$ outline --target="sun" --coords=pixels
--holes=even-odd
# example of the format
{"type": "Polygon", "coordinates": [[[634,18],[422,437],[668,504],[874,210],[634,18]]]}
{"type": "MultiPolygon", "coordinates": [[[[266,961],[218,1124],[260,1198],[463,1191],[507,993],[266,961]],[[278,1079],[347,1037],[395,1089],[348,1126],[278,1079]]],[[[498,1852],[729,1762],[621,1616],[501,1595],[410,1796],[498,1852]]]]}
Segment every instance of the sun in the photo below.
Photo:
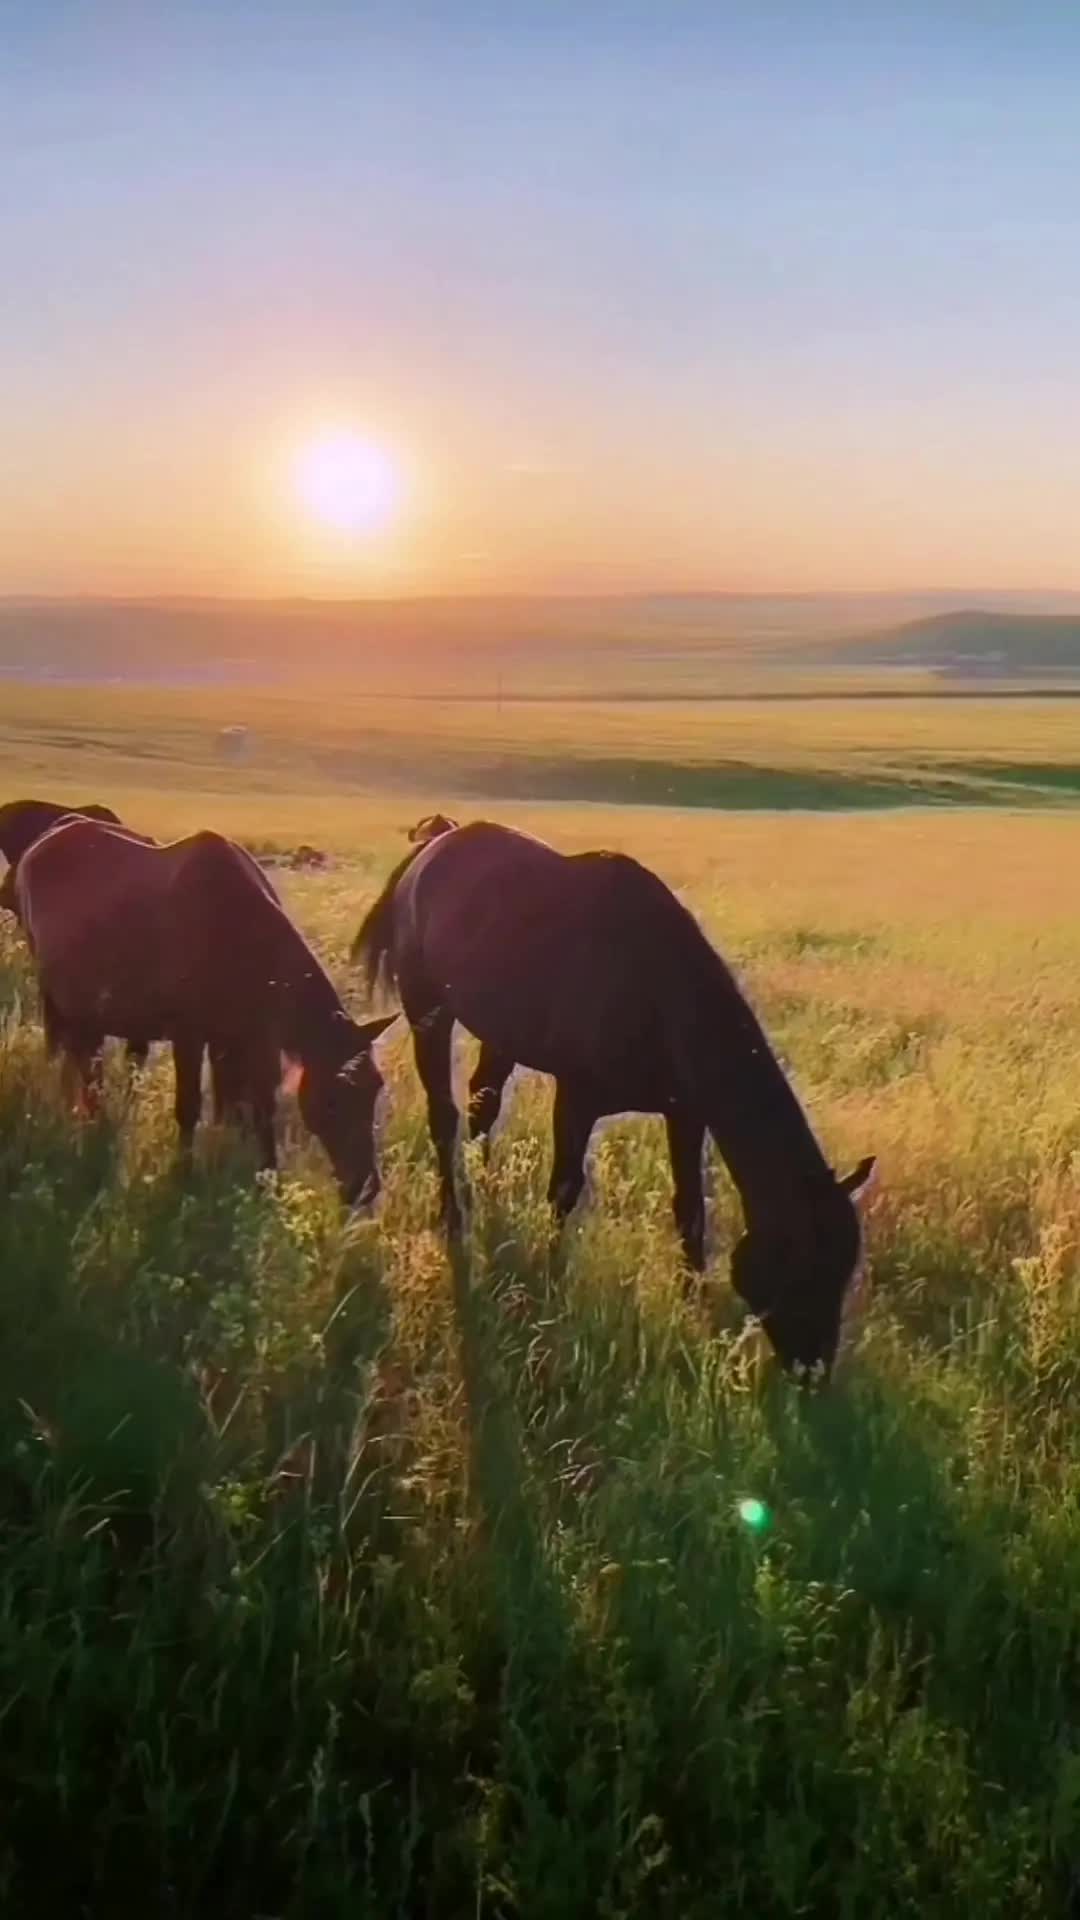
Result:
{"type": "Polygon", "coordinates": [[[365,534],[377,532],[394,519],[402,494],[401,476],[392,458],[380,445],[360,434],[345,430],[323,434],[305,444],[295,456],[293,475],[296,493],[305,510],[324,526],[346,533],[365,534]]]}

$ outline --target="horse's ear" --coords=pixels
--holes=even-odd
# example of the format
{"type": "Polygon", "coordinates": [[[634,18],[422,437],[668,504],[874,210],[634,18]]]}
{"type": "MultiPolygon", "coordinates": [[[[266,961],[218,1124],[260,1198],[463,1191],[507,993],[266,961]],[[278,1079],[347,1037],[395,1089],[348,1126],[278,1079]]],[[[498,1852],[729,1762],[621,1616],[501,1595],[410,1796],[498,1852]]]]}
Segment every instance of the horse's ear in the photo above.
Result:
{"type": "Polygon", "coordinates": [[[389,1015],[380,1017],[361,1023],[357,1023],[353,1038],[360,1042],[360,1051],[368,1051],[383,1032],[401,1016],[395,1012],[389,1015]]]}
{"type": "Polygon", "coordinates": [[[857,1204],[864,1202],[875,1183],[876,1156],[867,1156],[860,1161],[852,1172],[838,1179],[837,1185],[857,1204]]]}

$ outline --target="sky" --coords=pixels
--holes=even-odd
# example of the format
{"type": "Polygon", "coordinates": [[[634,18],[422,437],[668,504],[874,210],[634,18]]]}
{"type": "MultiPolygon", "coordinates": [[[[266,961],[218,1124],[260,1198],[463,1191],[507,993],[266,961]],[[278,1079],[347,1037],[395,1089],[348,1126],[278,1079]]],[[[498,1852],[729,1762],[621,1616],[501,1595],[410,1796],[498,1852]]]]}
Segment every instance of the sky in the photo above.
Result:
{"type": "Polygon", "coordinates": [[[446,592],[1080,587],[1080,10],[1044,0],[850,0],[653,0],[430,0],[0,0],[0,593],[421,594],[446,592]],[[374,444],[395,474],[394,509],[357,528],[327,524],[297,488],[297,465],[326,434],[374,444]]]}

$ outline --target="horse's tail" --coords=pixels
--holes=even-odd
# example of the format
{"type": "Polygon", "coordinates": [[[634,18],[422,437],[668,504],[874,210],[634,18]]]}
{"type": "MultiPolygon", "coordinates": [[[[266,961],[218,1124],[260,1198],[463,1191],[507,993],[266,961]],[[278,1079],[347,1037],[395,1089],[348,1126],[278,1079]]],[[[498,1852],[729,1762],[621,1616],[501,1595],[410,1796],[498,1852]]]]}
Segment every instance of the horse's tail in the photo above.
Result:
{"type": "Polygon", "coordinates": [[[412,863],[425,849],[425,842],[412,847],[406,856],[395,865],[378,896],[368,911],[350,947],[350,961],[362,968],[369,997],[394,990],[397,984],[392,947],[393,903],[398,882],[412,863]]]}

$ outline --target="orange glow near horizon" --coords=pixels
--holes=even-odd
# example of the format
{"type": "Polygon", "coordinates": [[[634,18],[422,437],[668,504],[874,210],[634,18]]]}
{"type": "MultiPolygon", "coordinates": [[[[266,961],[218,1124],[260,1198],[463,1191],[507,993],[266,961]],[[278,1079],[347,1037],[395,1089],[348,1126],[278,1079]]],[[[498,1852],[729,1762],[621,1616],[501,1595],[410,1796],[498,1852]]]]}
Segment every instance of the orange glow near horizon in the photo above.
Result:
{"type": "Polygon", "coordinates": [[[186,9],[146,0],[141,5],[16,7],[0,102],[20,181],[3,221],[5,399],[0,484],[0,594],[355,596],[487,593],[1074,589],[1080,586],[1075,343],[1080,294],[1074,183],[1080,146],[1074,94],[1080,16],[1047,7],[1040,32],[1000,22],[975,36],[943,9],[899,8],[884,40],[869,10],[676,7],[601,9],[296,6],[265,0],[255,34],[239,5],[186,9]]]}
{"type": "Polygon", "coordinates": [[[188,419],[172,396],[160,411],[62,422],[13,421],[22,456],[0,474],[0,593],[355,597],[477,593],[688,591],[785,592],[1075,587],[1074,531],[1080,487],[1055,446],[1023,467],[1026,511],[1019,511],[1015,464],[994,459],[988,443],[998,426],[985,420],[928,453],[917,443],[920,422],[879,421],[880,436],[859,444],[845,423],[785,423],[784,441],[732,413],[710,441],[686,419],[668,419],[664,444],[648,412],[616,433],[553,418],[547,434],[508,431],[478,399],[472,420],[451,419],[435,404],[426,434],[421,407],[382,410],[377,426],[318,428],[313,418],[367,421],[363,406],[327,416],[302,405],[268,411],[270,430],[251,407],[188,419]],[[633,441],[639,436],[650,457],[635,459],[633,441]]]}

